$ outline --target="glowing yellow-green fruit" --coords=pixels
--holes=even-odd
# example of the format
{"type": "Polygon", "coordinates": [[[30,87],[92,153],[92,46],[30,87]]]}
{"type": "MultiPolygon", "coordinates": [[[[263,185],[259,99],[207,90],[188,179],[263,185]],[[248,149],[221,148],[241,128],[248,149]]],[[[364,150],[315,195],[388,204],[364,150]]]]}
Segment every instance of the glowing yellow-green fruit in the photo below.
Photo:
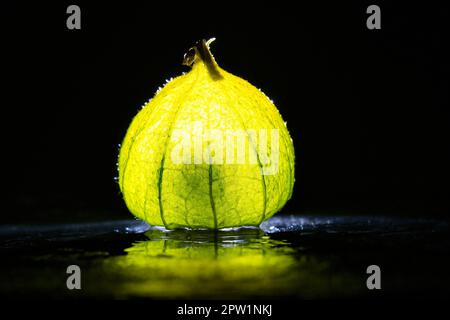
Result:
{"type": "Polygon", "coordinates": [[[121,145],[118,166],[120,187],[129,210],[137,217],[153,225],[169,228],[220,228],[257,225],[280,210],[291,196],[294,182],[294,148],[285,124],[273,103],[262,92],[246,81],[225,71],[218,66],[209,50],[210,41],[199,41],[185,56],[184,64],[192,66],[191,71],[168,82],[144,107],[133,120],[121,145]]]}

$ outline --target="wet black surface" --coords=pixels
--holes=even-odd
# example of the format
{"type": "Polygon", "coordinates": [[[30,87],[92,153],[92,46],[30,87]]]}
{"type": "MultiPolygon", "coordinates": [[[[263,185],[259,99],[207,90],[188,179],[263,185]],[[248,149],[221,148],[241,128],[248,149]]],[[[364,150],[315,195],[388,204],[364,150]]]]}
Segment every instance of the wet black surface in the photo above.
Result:
{"type": "Polygon", "coordinates": [[[0,271],[0,295],[9,297],[72,298],[284,298],[316,299],[321,298],[450,297],[450,284],[448,272],[450,268],[450,243],[448,221],[412,218],[394,218],[379,216],[321,216],[277,216],[263,223],[260,228],[245,228],[219,231],[165,230],[154,228],[135,220],[127,220],[92,223],[27,226],[8,225],[0,227],[0,249],[2,260],[0,271]],[[82,290],[68,290],[66,286],[66,267],[74,264],[80,266],[82,274],[82,290]],[[369,291],[366,286],[366,270],[369,265],[380,265],[382,289],[369,291]]]}

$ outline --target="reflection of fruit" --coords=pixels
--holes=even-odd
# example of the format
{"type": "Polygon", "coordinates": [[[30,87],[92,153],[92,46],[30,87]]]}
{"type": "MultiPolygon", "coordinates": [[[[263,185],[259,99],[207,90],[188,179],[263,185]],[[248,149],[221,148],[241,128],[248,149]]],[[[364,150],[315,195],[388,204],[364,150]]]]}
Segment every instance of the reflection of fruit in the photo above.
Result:
{"type": "Polygon", "coordinates": [[[164,233],[158,230],[152,230],[146,233],[149,240],[135,243],[129,248],[125,250],[128,254],[115,257],[107,262],[104,267],[108,274],[119,275],[126,275],[131,281],[119,282],[120,288],[114,293],[119,297],[135,296],[140,297],[167,297],[172,298],[187,297],[196,298],[229,297],[235,295],[254,296],[276,296],[282,294],[290,294],[293,290],[292,286],[297,282],[296,262],[292,254],[295,251],[284,242],[270,239],[257,229],[234,232],[219,232],[215,234],[204,231],[198,232],[179,230],[164,233]]]}
{"type": "MultiPolygon", "coordinates": [[[[191,71],[167,83],[134,119],[129,128],[120,151],[118,167],[120,188],[128,207],[133,214],[151,224],[171,228],[183,227],[202,228],[220,228],[247,225],[257,225],[281,209],[291,195],[294,182],[294,151],[292,142],[284,122],[272,102],[259,90],[244,80],[225,71],[217,65],[209,50],[209,42],[202,40],[186,54],[184,63],[193,66],[191,71]],[[215,162],[220,156],[220,152],[216,152],[218,137],[224,137],[216,132],[245,132],[244,141],[248,152],[244,163],[215,162]],[[192,163],[177,163],[173,161],[173,155],[180,139],[187,136],[194,141],[188,147],[194,158],[192,163]],[[250,132],[258,132],[267,131],[267,146],[263,146],[250,132]],[[277,131],[278,143],[274,148],[270,132],[277,131]],[[198,122],[209,131],[209,136],[199,129],[198,122]],[[200,162],[196,161],[198,150],[201,150],[200,162]],[[177,139],[175,132],[184,132],[177,139]],[[198,147],[197,136],[202,138],[198,147]]],[[[228,143],[224,142],[228,152],[238,155],[238,142],[232,143],[231,152],[228,143]]]]}

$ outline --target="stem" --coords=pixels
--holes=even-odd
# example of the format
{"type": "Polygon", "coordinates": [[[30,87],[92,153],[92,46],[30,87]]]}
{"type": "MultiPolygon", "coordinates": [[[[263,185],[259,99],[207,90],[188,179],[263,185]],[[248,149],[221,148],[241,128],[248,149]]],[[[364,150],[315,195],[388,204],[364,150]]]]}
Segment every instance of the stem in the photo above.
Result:
{"type": "Polygon", "coordinates": [[[214,59],[209,48],[209,44],[214,40],[214,38],[207,41],[205,39],[197,41],[197,43],[191,48],[188,51],[184,56],[183,65],[191,66],[198,61],[202,61],[206,66],[209,73],[214,80],[218,80],[223,78],[218,69],[217,64],[214,59]]]}

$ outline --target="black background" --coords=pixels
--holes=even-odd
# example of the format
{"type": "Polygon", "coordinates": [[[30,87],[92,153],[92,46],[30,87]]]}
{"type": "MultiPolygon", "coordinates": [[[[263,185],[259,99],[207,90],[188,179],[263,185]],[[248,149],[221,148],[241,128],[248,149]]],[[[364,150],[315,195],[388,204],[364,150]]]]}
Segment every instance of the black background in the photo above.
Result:
{"type": "Polygon", "coordinates": [[[1,21],[2,89],[1,102],[3,182],[5,199],[1,219],[2,223],[119,218],[130,218],[115,181],[118,147],[132,118],[165,80],[189,69],[180,64],[184,53],[199,38],[217,37],[212,49],[216,59],[222,68],[249,81],[271,97],[287,122],[296,150],[296,182],[293,197],[283,210],[284,213],[320,212],[398,214],[449,217],[449,119],[449,59],[448,8],[432,3],[330,2],[273,3],[189,2],[179,3],[91,3],[79,2],[53,4],[1,4],[1,21]],[[371,4],[379,4],[382,14],[382,30],[366,29],[366,7],[371,4]],[[68,30],[66,9],[71,3],[81,6],[81,30],[68,30]]]}

